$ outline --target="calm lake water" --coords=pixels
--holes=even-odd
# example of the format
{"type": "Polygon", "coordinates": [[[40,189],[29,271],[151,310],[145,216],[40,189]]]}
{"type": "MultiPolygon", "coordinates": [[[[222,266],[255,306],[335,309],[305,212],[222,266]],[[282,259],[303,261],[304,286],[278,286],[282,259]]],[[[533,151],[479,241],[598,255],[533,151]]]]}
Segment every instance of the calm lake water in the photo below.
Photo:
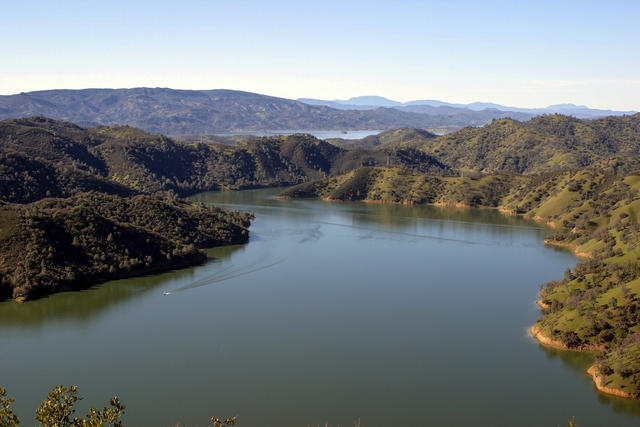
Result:
{"type": "Polygon", "coordinates": [[[277,189],[225,193],[206,193],[193,199],[256,213],[248,245],[210,250],[211,260],[203,265],[159,275],[110,282],[85,291],[64,293],[24,304],[0,303],[0,383],[17,399],[15,406],[25,425],[30,425],[37,405],[56,384],[76,384],[86,398],[78,408],[81,415],[89,405],[102,406],[117,393],[128,408],[124,422],[130,426],[206,425],[209,416],[238,416],[239,426],[351,425],[358,417],[364,426],[562,426],[574,414],[581,427],[640,425],[640,403],[598,394],[584,371],[592,361],[588,355],[544,349],[526,335],[526,328],[540,316],[535,303],[539,283],[559,277],[577,261],[572,254],[543,246],[544,227],[524,219],[504,216],[495,211],[274,199],[277,189]]]}
{"type": "Polygon", "coordinates": [[[247,131],[243,132],[221,133],[216,135],[223,136],[250,135],[255,136],[268,136],[301,134],[309,134],[321,140],[333,138],[352,139],[359,139],[382,132],[381,130],[351,130],[347,131],[335,130],[276,130],[274,131],[250,132],[247,131]]]}

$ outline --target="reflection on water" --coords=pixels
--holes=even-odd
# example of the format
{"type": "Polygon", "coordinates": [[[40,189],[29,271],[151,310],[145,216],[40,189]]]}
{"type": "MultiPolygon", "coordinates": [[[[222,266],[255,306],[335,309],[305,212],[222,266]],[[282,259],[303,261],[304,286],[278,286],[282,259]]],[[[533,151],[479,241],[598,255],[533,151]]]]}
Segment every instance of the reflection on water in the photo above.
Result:
{"type": "Polygon", "coordinates": [[[597,391],[590,377],[586,372],[589,367],[594,363],[595,357],[589,353],[573,351],[565,351],[551,348],[539,345],[540,349],[545,352],[549,359],[560,359],[566,365],[584,378],[585,385],[591,386],[596,394],[601,405],[610,406],[615,412],[620,413],[633,414],[631,415],[640,416],[640,406],[637,400],[632,400],[604,394],[597,391]]]}
{"type": "Polygon", "coordinates": [[[257,131],[253,132],[249,131],[221,133],[216,135],[221,136],[241,136],[246,135],[262,137],[265,136],[289,135],[296,134],[310,134],[319,139],[341,138],[342,139],[361,139],[371,135],[375,135],[381,132],[381,130],[353,130],[349,131],[339,130],[276,130],[272,131],[257,131]]]}
{"type": "Polygon", "coordinates": [[[359,417],[366,426],[513,426],[556,426],[575,415],[581,427],[638,425],[639,404],[598,394],[584,372],[591,362],[590,355],[542,349],[523,332],[540,314],[534,303],[540,282],[557,278],[577,260],[570,253],[543,246],[542,240],[548,229],[518,217],[505,217],[497,211],[358,203],[328,203],[312,200],[278,200],[278,189],[199,194],[192,199],[256,213],[247,245],[209,249],[209,262],[199,266],[151,276],[109,282],[85,291],[63,293],[23,304],[0,302],[0,382],[16,397],[15,408],[23,420],[29,420],[47,390],[60,383],[77,384],[86,399],[83,405],[101,405],[116,393],[127,406],[127,426],[202,425],[213,415],[238,415],[242,426],[351,425],[359,417]]]}
{"type": "MultiPolygon", "coordinates": [[[[20,303],[13,301],[0,302],[0,322],[1,328],[10,325],[14,327],[31,327],[54,319],[58,321],[85,321],[118,304],[122,304],[162,287],[170,283],[193,283],[200,280],[201,266],[194,266],[158,274],[129,278],[107,282],[85,290],[63,292],[25,303],[20,303]]],[[[235,245],[208,250],[208,264],[217,263],[223,264],[234,252],[243,250],[244,246],[240,245],[235,245]]]]}

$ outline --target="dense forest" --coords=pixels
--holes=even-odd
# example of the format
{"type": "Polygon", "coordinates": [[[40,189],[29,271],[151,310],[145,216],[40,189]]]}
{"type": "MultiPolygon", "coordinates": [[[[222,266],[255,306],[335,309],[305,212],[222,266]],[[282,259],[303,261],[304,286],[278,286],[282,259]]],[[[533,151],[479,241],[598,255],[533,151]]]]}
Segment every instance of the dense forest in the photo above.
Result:
{"type": "Polygon", "coordinates": [[[178,200],[170,201],[149,196],[121,197],[95,192],[86,192],[67,198],[49,198],[27,204],[0,204],[0,298],[28,299],[60,290],[81,288],[110,279],[179,267],[204,261],[207,257],[200,249],[219,245],[243,243],[248,240],[248,228],[251,217],[247,214],[197,205],[178,200]]]}

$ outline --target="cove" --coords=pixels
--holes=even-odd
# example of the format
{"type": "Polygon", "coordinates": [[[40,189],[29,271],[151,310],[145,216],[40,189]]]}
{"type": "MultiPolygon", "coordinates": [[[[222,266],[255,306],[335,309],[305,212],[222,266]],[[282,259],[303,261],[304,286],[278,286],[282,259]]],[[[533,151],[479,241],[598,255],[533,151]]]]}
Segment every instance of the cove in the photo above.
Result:
{"type": "Polygon", "coordinates": [[[351,425],[358,417],[365,426],[513,426],[562,426],[574,414],[580,426],[631,426],[640,423],[640,403],[599,394],[585,371],[592,361],[589,355],[545,349],[528,336],[526,330],[540,316],[536,301],[539,283],[558,278],[578,261],[570,252],[545,246],[542,241],[548,230],[541,224],[488,209],[463,209],[359,203],[329,203],[313,200],[277,200],[278,189],[203,194],[192,196],[192,200],[255,213],[249,244],[209,250],[210,260],[203,265],[156,275],[109,282],[84,291],[61,293],[23,304],[8,301],[0,304],[0,383],[16,399],[15,408],[25,425],[30,425],[37,405],[56,384],[76,384],[85,398],[77,408],[81,415],[89,405],[103,405],[116,393],[127,407],[124,423],[131,426],[205,425],[210,416],[237,416],[239,426],[351,425]]]}

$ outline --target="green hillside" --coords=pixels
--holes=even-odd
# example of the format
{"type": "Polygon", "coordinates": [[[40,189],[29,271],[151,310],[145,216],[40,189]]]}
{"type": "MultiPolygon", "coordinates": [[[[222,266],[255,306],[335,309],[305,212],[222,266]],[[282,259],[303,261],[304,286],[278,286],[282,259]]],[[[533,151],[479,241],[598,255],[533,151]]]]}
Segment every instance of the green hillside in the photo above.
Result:
{"type": "Polygon", "coordinates": [[[437,137],[438,136],[426,130],[411,128],[398,128],[400,129],[387,130],[375,135],[371,135],[361,139],[345,139],[337,138],[327,139],[326,141],[341,148],[352,149],[358,148],[373,149],[386,146],[390,146],[402,144],[416,144],[418,145],[426,140],[437,137]]]}
{"type": "Polygon", "coordinates": [[[136,275],[188,265],[203,261],[207,257],[199,248],[247,242],[250,216],[246,214],[199,206],[182,201],[169,201],[146,196],[126,198],[94,192],[89,192],[62,199],[48,199],[28,204],[0,204],[0,298],[27,299],[60,290],[82,288],[113,278],[136,275]]]}
{"type": "Polygon", "coordinates": [[[426,203],[475,207],[486,206],[497,207],[512,185],[524,178],[510,175],[491,175],[475,177],[451,177],[431,175],[404,168],[370,167],[363,167],[346,174],[323,180],[301,184],[284,190],[280,196],[287,198],[320,198],[332,200],[350,201],[359,200],[416,204],[426,203]]]}
{"type": "MultiPolygon", "coordinates": [[[[630,116],[608,117],[600,119],[589,120],[560,115],[539,116],[525,122],[508,119],[499,119],[483,127],[468,127],[452,133],[436,137],[411,130],[400,130],[386,133],[379,140],[373,139],[375,144],[396,147],[401,146],[418,148],[454,169],[490,173],[506,172],[524,174],[531,174],[588,167],[599,163],[611,168],[617,167],[611,159],[623,159],[640,158],[640,113],[630,116]]],[[[362,140],[349,142],[350,146],[372,146],[371,136],[362,140]]]]}
{"type": "Polygon", "coordinates": [[[67,196],[91,189],[122,195],[137,193],[148,194],[163,192],[185,195],[200,191],[288,185],[343,173],[364,165],[399,165],[424,172],[439,174],[452,174],[451,169],[422,151],[412,148],[373,150],[345,150],[308,135],[295,135],[249,139],[232,146],[217,144],[181,143],[162,135],[155,135],[130,127],[108,127],[82,128],[70,123],[39,117],[0,121],[0,170],[5,172],[0,178],[0,200],[11,202],[29,202],[51,196],[67,196]]]}

